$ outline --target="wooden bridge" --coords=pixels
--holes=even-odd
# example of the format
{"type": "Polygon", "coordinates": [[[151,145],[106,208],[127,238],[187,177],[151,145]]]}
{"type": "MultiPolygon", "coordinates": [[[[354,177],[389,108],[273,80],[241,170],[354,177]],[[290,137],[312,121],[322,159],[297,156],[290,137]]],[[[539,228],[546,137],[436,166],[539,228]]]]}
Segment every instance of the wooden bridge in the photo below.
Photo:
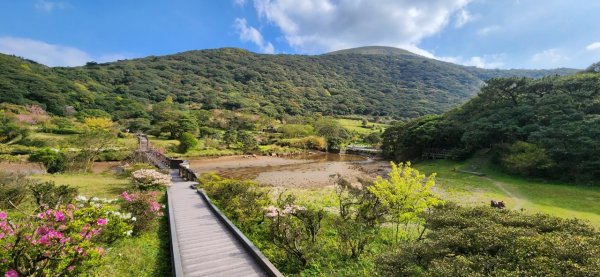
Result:
{"type": "Polygon", "coordinates": [[[197,178],[195,173],[190,170],[186,161],[171,159],[152,147],[145,135],[139,135],[139,153],[146,158],[149,162],[162,169],[169,170],[172,178],[171,186],[167,189],[169,222],[170,226],[173,272],[173,276],[283,276],[264,256],[211,202],[203,190],[194,188],[197,178]]]}

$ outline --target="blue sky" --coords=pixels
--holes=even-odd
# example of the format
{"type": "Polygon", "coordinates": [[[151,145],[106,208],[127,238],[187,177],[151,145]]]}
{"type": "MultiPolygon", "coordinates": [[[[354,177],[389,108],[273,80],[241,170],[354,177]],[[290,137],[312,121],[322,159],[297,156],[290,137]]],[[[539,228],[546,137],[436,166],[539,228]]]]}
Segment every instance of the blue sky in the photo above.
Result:
{"type": "Polygon", "coordinates": [[[169,54],[190,50],[225,47],[237,47],[260,53],[293,54],[318,54],[346,48],[371,45],[382,45],[403,48],[425,56],[461,64],[490,68],[550,68],[563,67],[584,68],[600,59],[600,1],[568,0],[306,0],[240,0],[200,1],[112,0],[95,1],[57,0],[0,0],[0,52],[24,57],[52,66],[77,66],[89,61],[107,62],[120,59],[169,54]]]}

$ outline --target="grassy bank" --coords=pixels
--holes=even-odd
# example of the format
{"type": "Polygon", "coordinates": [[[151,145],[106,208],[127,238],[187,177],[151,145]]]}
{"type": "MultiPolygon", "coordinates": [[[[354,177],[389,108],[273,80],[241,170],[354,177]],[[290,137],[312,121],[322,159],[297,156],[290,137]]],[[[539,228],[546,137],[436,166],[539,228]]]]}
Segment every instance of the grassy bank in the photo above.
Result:
{"type": "Polygon", "coordinates": [[[587,220],[596,227],[600,227],[600,188],[588,186],[578,186],[570,184],[555,182],[547,182],[539,180],[530,180],[505,174],[490,166],[484,166],[481,170],[486,176],[480,176],[454,171],[456,169],[465,167],[469,162],[457,162],[441,160],[435,161],[425,161],[415,164],[415,167],[424,172],[437,172],[437,184],[440,189],[439,192],[444,198],[467,204],[481,204],[488,205],[491,199],[505,201],[509,209],[522,209],[532,213],[541,212],[566,218],[577,218],[587,220]]]}

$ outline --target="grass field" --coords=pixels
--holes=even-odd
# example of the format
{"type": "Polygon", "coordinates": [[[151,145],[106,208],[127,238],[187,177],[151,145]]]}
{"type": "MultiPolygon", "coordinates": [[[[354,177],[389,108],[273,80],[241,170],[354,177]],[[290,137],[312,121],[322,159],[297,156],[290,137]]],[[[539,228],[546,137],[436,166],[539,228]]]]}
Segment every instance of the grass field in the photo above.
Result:
{"type": "Polygon", "coordinates": [[[47,174],[34,176],[34,178],[45,181],[53,181],[59,185],[67,185],[78,188],[79,194],[88,197],[94,196],[104,198],[116,198],[120,193],[128,188],[129,184],[129,180],[125,178],[121,178],[114,175],[106,173],[107,174],[47,174]]]}
{"type": "Polygon", "coordinates": [[[450,161],[439,160],[421,162],[415,165],[420,171],[429,173],[437,172],[437,181],[438,191],[444,198],[466,204],[480,204],[489,205],[490,199],[506,201],[508,208],[519,209],[532,213],[541,212],[565,218],[577,218],[586,220],[600,228],[600,187],[578,186],[570,184],[547,182],[536,180],[528,180],[523,178],[506,175],[491,167],[487,166],[481,170],[486,176],[479,176],[455,171],[456,168],[463,168],[468,162],[459,163],[450,161]]]}
{"type": "Polygon", "coordinates": [[[389,125],[377,123],[373,123],[369,122],[366,126],[374,126],[371,128],[366,128],[362,126],[362,121],[360,120],[346,119],[336,119],[340,124],[343,127],[349,131],[354,132],[360,134],[368,134],[385,130],[389,125]]]}

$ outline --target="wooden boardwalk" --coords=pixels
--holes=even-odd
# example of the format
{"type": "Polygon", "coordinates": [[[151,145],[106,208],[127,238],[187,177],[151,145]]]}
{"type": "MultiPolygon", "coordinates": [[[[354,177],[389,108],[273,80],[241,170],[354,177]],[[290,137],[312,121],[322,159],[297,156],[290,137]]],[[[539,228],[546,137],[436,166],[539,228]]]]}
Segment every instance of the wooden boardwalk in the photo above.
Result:
{"type": "Polygon", "coordinates": [[[167,191],[173,273],[174,276],[262,276],[279,277],[283,276],[249,240],[212,204],[204,192],[193,187],[197,179],[196,174],[187,167],[187,161],[172,159],[151,147],[147,136],[138,133],[139,144],[138,153],[144,160],[153,164],[160,169],[169,170],[171,177],[171,185],[167,191]]]}
{"type": "Polygon", "coordinates": [[[183,276],[268,276],[255,261],[240,242],[210,208],[206,200],[190,186],[196,183],[183,180],[179,175],[178,170],[171,170],[172,184],[168,191],[169,203],[175,227],[176,236],[183,276]]]}

